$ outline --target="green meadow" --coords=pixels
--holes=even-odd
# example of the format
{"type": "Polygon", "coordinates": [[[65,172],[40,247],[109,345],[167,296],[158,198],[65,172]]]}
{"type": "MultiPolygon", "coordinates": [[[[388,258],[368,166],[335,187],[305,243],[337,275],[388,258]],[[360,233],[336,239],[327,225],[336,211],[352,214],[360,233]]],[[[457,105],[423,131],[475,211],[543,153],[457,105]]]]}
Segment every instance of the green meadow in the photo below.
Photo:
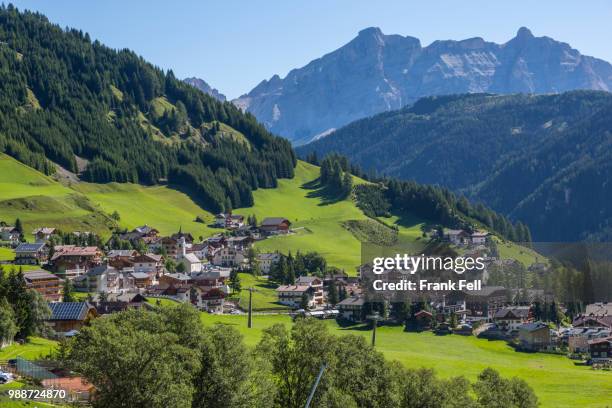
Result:
{"type": "MultiPolygon", "coordinates": [[[[344,269],[349,274],[356,275],[356,268],[361,262],[361,242],[342,224],[351,220],[369,220],[361,210],[357,208],[351,199],[336,200],[331,197],[327,197],[324,191],[317,183],[319,167],[300,161],[295,170],[295,177],[290,180],[279,180],[277,189],[261,189],[254,192],[255,203],[253,207],[236,210],[236,213],[247,215],[254,214],[259,221],[266,217],[284,217],[290,220],[297,233],[287,236],[278,236],[256,243],[256,247],[261,251],[298,252],[317,251],[327,259],[328,264],[344,269]]],[[[398,225],[401,233],[407,236],[420,236],[420,222],[413,219],[411,223],[404,223],[397,217],[388,221],[398,225]]],[[[360,179],[354,177],[354,183],[363,183],[360,179]]]]}
{"type": "Polygon", "coordinates": [[[253,310],[268,310],[272,309],[281,310],[288,310],[288,307],[282,305],[277,302],[277,297],[275,289],[276,285],[271,283],[268,279],[253,276],[252,274],[244,273],[239,273],[242,291],[238,294],[240,307],[245,310],[248,310],[249,294],[248,288],[253,288],[252,306],[253,310]]]}
{"type": "Polygon", "coordinates": [[[23,345],[16,343],[10,345],[0,350],[0,360],[6,360],[13,359],[18,357],[29,360],[35,360],[47,356],[56,346],[58,342],[39,337],[30,337],[28,341],[23,345]]]}
{"type": "MultiPolygon", "coordinates": [[[[120,215],[119,226],[130,229],[145,224],[155,227],[164,235],[174,233],[180,228],[196,237],[212,235],[222,231],[208,226],[213,222],[213,215],[203,209],[186,194],[166,186],[146,186],[119,183],[97,184],[81,182],[64,185],[20,163],[6,155],[0,153],[0,219],[12,224],[18,216],[22,221],[27,232],[39,226],[54,226],[65,231],[82,230],[94,231],[104,237],[110,237],[110,228],[115,222],[109,216],[116,211],[120,215]],[[198,215],[204,223],[194,221],[198,215]]],[[[336,266],[354,275],[360,262],[361,242],[346,225],[347,221],[370,221],[350,198],[339,200],[327,196],[324,189],[318,185],[319,167],[300,161],[295,170],[295,178],[280,180],[277,189],[260,189],[254,192],[255,203],[254,207],[239,209],[234,212],[247,216],[254,213],[259,221],[267,217],[284,217],[290,220],[296,233],[286,236],[273,237],[257,243],[256,248],[261,251],[301,252],[316,251],[325,256],[329,265],[336,266]]],[[[395,217],[380,220],[388,226],[397,225],[399,237],[412,241],[420,239],[422,221],[409,216],[395,217]]],[[[365,182],[354,177],[355,184],[365,182]]]]}
{"type": "Polygon", "coordinates": [[[101,210],[107,214],[111,214],[116,211],[120,216],[119,225],[129,229],[146,224],[154,227],[164,235],[169,235],[177,232],[181,227],[183,231],[190,232],[196,239],[200,236],[209,236],[221,230],[208,227],[213,221],[213,215],[201,208],[184,193],[165,186],[143,186],[129,183],[123,184],[115,183],[103,184],[79,183],[73,188],[83,194],[101,210]],[[203,219],[204,223],[194,221],[198,215],[203,219]]]}
{"type": "Polygon", "coordinates": [[[104,235],[108,235],[108,226],[113,224],[107,216],[95,210],[90,202],[84,196],[29,167],[4,154],[0,154],[0,219],[12,225],[17,217],[22,220],[27,239],[31,239],[29,232],[39,226],[54,226],[67,231],[92,231],[104,235]]]}
{"type": "MultiPolygon", "coordinates": [[[[539,353],[523,353],[515,351],[503,341],[490,341],[472,336],[461,336],[457,335],[437,336],[430,332],[418,333],[405,332],[402,327],[391,327],[387,326],[377,329],[377,348],[389,359],[398,361],[408,367],[423,367],[434,368],[439,375],[446,377],[462,375],[472,380],[486,367],[492,367],[505,376],[516,376],[526,380],[534,389],[541,402],[543,407],[557,408],[566,407],[603,407],[612,405],[612,372],[593,370],[586,366],[579,366],[565,356],[539,353]]],[[[205,325],[212,325],[217,323],[231,325],[241,332],[247,345],[255,346],[259,340],[264,329],[276,323],[291,326],[291,318],[283,315],[253,315],[253,329],[247,329],[247,316],[210,315],[203,312],[202,320],[205,325]]],[[[324,321],[331,332],[339,335],[348,334],[361,335],[370,338],[371,332],[368,327],[360,326],[341,327],[333,320],[324,321]]]]}

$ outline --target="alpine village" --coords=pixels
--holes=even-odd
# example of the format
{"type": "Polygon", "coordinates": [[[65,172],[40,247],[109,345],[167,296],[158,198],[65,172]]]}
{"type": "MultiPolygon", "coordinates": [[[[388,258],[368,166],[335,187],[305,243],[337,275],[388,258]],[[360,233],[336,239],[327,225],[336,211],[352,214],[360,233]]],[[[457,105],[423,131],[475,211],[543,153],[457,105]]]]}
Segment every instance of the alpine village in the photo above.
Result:
{"type": "MultiPolygon", "coordinates": [[[[252,113],[150,64],[131,50],[112,50],[79,29],[62,29],[42,15],[3,4],[0,15],[0,406],[205,407],[311,407],[603,407],[612,405],[612,259],[579,263],[536,246],[529,224],[503,210],[505,206],[436,182],[422,182],[383,171],[321,143],[294,149],[289,141],[271,133],[252,113]],[[410,247],[413,254],[430,253],[484,259],[484,268],[474,277],[484,284],[479,290],[452,290],[443,295],[404,301],[372,299],[367,292],[362,247],[410,247]]],[[[426,97],[410,104],[414,116],[452,104],[453,113],[473,107],[470,94],[447,99],[426,97]]],[[[610,113],[610,97],[597,90],[569,91],[556,97],[606,107],[610,113]]],[[[569,217],[547,222],[558,224],[583,222],[569,217]]],[[[359,122],[351,128],[356,132],[369,125],[359,122]]]]}

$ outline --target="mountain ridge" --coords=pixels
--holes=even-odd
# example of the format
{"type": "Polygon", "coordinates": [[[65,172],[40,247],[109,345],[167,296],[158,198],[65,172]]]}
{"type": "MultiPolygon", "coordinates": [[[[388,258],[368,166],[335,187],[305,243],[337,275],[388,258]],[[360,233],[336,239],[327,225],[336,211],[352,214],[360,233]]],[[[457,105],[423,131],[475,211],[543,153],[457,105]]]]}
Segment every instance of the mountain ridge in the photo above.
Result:
{"type": "Polygon", "coordinates": [[[218,89],[214,88],[210,85],[204,80],[200,78],[196,77],[191,77],[183,79],[183,81],[188,84],[215,98],[216,99],[221,102],[228,101],[225,95],[221,93],[218,89]]]}
{"type": "Polygon", "coordinates": [[[554,95],[510,95],[470,94],[422,98],[411,106],[356,121],[317,141],[296,150],[303,157],[316,152],[319,158],[331,153],[343,154],[366,171],[426,184],[437,184],[463,194],[472,200],[480,201],[495,210],[528,224],[535,240],[548,241],[605,240],[612,236],[612,213],[605,204],[611,199],[612,159],[612,94],[604,91],[572,91],[554,95]]]}
{"type": "Polygon", "coordinates": [[[414,102],[421,97],[434,95],[489,92],[502,94],[523,93],[555,93],[578,89],[612,90],[612,66],[606,61],[582,54],[568,44],[545,36],[537,37],[526,27],[521,27],[514,38],[502,44],[487,41],[479,37],[457,40],[437,40],[424,47],[415,36],[385,35],[377,26],[362,29],[355,38],[341,47],[291,71],[283,78],[277,75],[262,81],[253,90],[232,101],[239,107],[252,113],[273,132],[287,138],[298,146],[355,120],[385,111],[395,110],[414,102]]]}

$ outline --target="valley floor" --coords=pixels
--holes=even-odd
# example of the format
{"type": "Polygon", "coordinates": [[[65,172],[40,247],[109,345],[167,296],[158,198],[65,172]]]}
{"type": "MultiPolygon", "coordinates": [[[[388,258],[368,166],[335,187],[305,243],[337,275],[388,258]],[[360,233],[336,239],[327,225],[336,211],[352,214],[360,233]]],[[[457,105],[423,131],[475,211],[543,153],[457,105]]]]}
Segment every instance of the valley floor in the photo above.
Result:
{"type": "MultiPolygon", "coordinates": [[[[515,351],[503,341],[491,341],[470,336],[449,335],[445,336],[435,336],[432,332],[416,333],[405,332],[402,326],[388,327],[377,329],[377,349],[390,359],[398,361],[408,367],[422,367],[433,368],[444,377],[463,375],[472,380],[486,367],[492,367],[505,376],[516,376],[525,380],[533,387],[543,407],[559,408],[566,407],[604,407],[612,405],[612,373],[600,370],[593,370],[589,367],[575,365],[573,361],[564,356],[540,353],[524,353],[515,351]]],[[[207,325],[219,323],[233,326],[241,332],[248,346],[255,346],[259,340],[264,329],[274,324],[291,325],[291,318],[283,315],[254,315],[253,320],[253,329],[247,329],[247,316],[221,316],[202,313],[202,321],[207,325]]],[[[326,320],[326,324],[332,332],[340,335],[349,334],[366,336],[369,340],[371,334],[370,328],[362,325],[342,327],[333,320],[326,320]]]]}

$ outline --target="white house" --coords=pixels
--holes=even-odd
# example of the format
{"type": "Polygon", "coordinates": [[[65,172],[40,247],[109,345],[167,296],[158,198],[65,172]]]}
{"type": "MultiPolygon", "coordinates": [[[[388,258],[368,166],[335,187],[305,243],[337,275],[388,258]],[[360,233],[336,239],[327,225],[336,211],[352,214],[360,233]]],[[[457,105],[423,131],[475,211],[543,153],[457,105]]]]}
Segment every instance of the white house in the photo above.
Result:
{"type": "Polygon", "coordinates": [[[195,254],[200,260],[206,260],[209,253],[209,247],[208,243],[204,242],[202,243],[193,244],[191,248],[191,253],[195,254]]]}
{"type": "Polygon", "coordinates": [[[94,292],[115,293],[119,291],[120,287],[119,271],[115,268],[106,264],[102,264],[88,270],[85,274],[74,278],[74,282],[75,286],[83,287],[89,292],[94,292]]]}
{"type": "Polygon", "coordinates": [[[308,307],[310,308],[315,306],[314,297],[314,289],[307,285],[280,285],[276,290],[278,298],[278,302],[284,305],[296,308],[300,306],[301,303],[304,296],[308,297],[307,298],[308,307]]]}
{"type": "Polygon", "coordinates": [[[531,321],[530,306],[510,306],[497,310],[492,320],[501,328],[510,331],[519,329],[523,325],[531,321]]]}
{"type": "Polygon", "coordinates": [[[220,213],[215,216],[215,226],[221,228],[227,228],[229,229],[242,227],[244,224],[244,216],[235,214],[227,213],[220,213]]]}
{"type": "Polygon", "coordinates": [[[163,257],[157,254],[147,253],[148,254],[139,255],[133,258],[133,263],[134,271],[137,273],[158,274],[162,272],[164,267],[163,261],[163,257]]]}
{"type": "Polygon", "coordinates": [[[465,230],[444,229],[444,239],[455,245],[462,245],[467,243],[469,239],[469,235],[465,230]]]}
{"type": "Polygon", "coordinates": [[[270,272],[272,266],[277,263],[280,259],[280,253],[263,253],[256,256],[259,263],[260,269],[264,275],[268,275],[270,272]]]}
{"type": "Polygon", "coordinates": [[[488,232],[476,231],[470,235],[471,243],[474,245],[484,245],[488,236],[488,232]]]}
{"type": "Polygon", "coordinates": [[[20,235],[19,231],[14,227],[12,226],[0,226],[0,240],[3,241],[7,241],[11,243],[13,245],[15,245],[19,243],[20,235]]]}
{"type": "Polygon", "coordinates": [[[32,233],[36,241],[36,242],[47,241],[56,231],[56,229],[51,227],[42,227],[34,230],[32,233]]]}
{"type": "Polygon", "coordinates": [[[235,267],[243,265],[245,263],[246,259],[244,252],[238,249],[230,247],[224,247],[215,253],[212,259],[212,264],[215,265],[229,267],[235,267]]]}
{"type": "Polygon", "coordinates": [[[295,281],[296,285],[300,286],[304,285],[313,288],[313,293],[312,293],[314,305],[317,306],[323,305],[324,301],[323,280],[317,277],[313,276],[301,276],[295,281]]]}
{"type": "Polygon", "coordinates": [[[202,267],[202,263],[200,259],[198,259],[196,255],[192,253],[189,253],[179,258],[179,263],[182,263],[185,267],[185,273],[188,274],[197,273],[201,271],[202,267]]]}

